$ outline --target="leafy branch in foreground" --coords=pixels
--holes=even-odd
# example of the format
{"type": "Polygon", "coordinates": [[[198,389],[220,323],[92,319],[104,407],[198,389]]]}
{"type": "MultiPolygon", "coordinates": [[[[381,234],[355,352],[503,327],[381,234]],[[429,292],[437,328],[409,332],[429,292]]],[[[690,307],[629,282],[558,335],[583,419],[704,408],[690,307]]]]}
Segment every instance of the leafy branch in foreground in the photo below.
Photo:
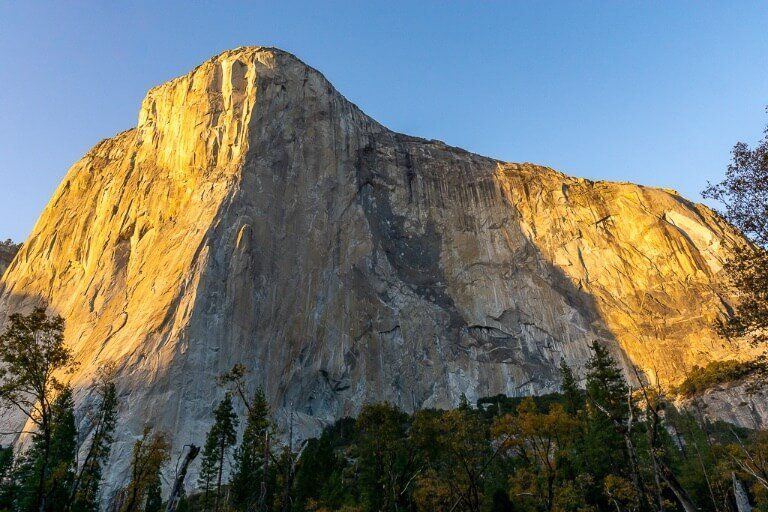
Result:
{"type": "MultiPolygon", "coordinates": [[[[51,478],[55,430],[57,426],[57,398],[64,399],[70,392],[59,379],[58,375],[65,375],[74,371],[76,366],[69,349],[65,346],[63,337],[64,321],[60,316],[49,317],[44,307],[37,307],[29,315],[17,314],[10,315],[10,324],[0,337],[0,406],[7,411],[14,410],[23,415],[35,429],[26,433],[32,436],[35,460],[34,465],[34,481],[30,509],[45,510],[48,497],[53,492],[51,478]]],[[[23,429],[15,433],[24,433],[23,429]]]]}
{"type": "Polygon", "coordinates": [[[751,335],[756,342],[768,342],[768,126],[764,132],[765,137],[753,148],[742,142],[737,143],[732,150],[732,162],[728,167],[723,181],[708,186],[702,195],[720,202],[724,205],[723,217],[741,231],[752,242],[736,249],[734,257],[726,263],[726,269],[731,278],[733,286],[740,293],[739,302],[733,315],[717,324],[721,333],[729,337],[751,335]]]}

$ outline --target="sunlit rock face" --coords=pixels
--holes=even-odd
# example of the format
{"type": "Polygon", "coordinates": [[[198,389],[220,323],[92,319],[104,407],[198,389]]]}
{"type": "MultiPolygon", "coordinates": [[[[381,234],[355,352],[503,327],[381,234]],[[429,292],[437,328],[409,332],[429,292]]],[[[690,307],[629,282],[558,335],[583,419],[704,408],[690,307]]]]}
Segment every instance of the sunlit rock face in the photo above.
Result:
{"type": "Polygon", "coordinates": [[[743,239],[712,212],[671,192],[624,183],[591,182],[535,165],[506,163],[431,141],[390,132],[341,96],[322,75],[286,52],[264,48],[242,48],[219,55],[188,74],[151,90],[142,104],[137,127],[98,144],[68,172],[0,286],[0,318],[44,301],[67,320],[66,338],[81,365],[73,378],[79,404],[88,403],[96,370],[110,362],[116,364],[121,407],[109,478],[112,485],[124,482],[131,444],[147,424],[171,433],[176,454],[186,442],[202,443],[215,402],[223,396],[215,377],[238,362],[250,367],[250,384],[264,387],[281,420],[290,409],[296,411],[298,435],[314,434],[323,423],[356,412],[365,401],[387,400],[407,410],[455,405],[463,393],[470,399],[500,393],[519,395],[557,390],[561,359],[581,371],[594,339],[606,344],[627,369],[634,363],[653,380],[676,383],[690,366],[719,358],[746,357],[746,351],[719,338],[710,327],[714,319],[728,310],[730,298],[720,289],[722,262],[743,239]]]}

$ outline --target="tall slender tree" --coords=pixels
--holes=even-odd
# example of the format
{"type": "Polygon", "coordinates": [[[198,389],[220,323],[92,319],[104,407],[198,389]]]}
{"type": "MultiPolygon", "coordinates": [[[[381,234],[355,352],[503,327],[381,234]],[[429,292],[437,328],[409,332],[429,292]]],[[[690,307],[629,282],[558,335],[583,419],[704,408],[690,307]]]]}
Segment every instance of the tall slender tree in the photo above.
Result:
{"type": "Polygon", "coordinates": [[[247,415],[246,425],[242,440],[235,452],[233,472],[231,480],[231,488],[233,505],[239,510],[252,510],[260,499],[261,489],[260,483],[268,476],[264,474],[271,448],[269,441],[272,424],[270,417],[270,408],[262,388],[258,388],[250,402],[250,408],[247,415]]]}
{"type": "Polygon", "coordinates": [[[199,484],[204,490],[204,506],[206,510],[211,510],[211,491],[213,491],[213,512],[219,512],[221,504],[221,488],[226,456],[237,440],[236,430],[238,419],[233,409],[231,396],[228,392],[214,411],[214,423],[208,434],[203,451],[203,456],[199,479],[199,484]]]}
{"type": "Polygon", "coordinates": [[[610,475],[624,475],[628,469],[625,461],[630,460],[629,471],[632,475],[632,481],[640,485],[635,465],[632,461],[634,450],[632,446],[631,431],[634,421],[628,401],[629,397],[629,389],[622,373],[606,347],[595,341],[591,345],[593,354],[586,366],[586,409],[582,427],[583,431],[577,462],[577,471],[583,474],[589,474],[594,484],[594,494],[599,496],[603,479],[610,475]]]}
{"type": "Polygon", "coordinates": [[[93,434],[80,470],[71,489],[69,500],[69,509],[73,512],[97,512],[99,507],[99,491],[102,475],[102,469],[109,457],[116,422],[117,406],[117,398],[115,385],[110,374],[102,376],[98,392],[100,399],[98,409],[93,420],[93,434]]]}
{"type": "Polygon", "coordinates": [[[34,437],[30,448],[24,456],[17,477],[21,486],[17,503],[17,510],[32,512],[39,509],[49,512],[57,512],[65,510],[76,469],[77,431],[75,426],[72,395],[71,389],[65,386],[51,404],[50,439],[46,450],[42,436],[34,437]],[[45,478],[42,488],[43,496],[38,498],[38,479],[41,472],[41,466],[45,466],[45,478]]]}
{"type": "Polygon", "coordinates": [[[74,414],[74,403],[71,389],[67,385],[57,397],[53,405],[53,424],[51,444],[51,453],[48,461],[50,474],[46,500],[47,505],[46,510],[51,511],[64,511],[69,500],[69,493],[75,478],[75,472],[77,468],[76,458],[78,445],[77,441],[78,435],[74,414]]]}
{"type": "Polygon", "coordinates": [[[579,410],[583,408],[584,402],[584,395],[578,386],[577,381],[572,369],[562,360],[560,367],[560,372],[562,381],[561,386],[563,396],[564,406],[567,413],[572,414],[576,414],[579,410]]]}

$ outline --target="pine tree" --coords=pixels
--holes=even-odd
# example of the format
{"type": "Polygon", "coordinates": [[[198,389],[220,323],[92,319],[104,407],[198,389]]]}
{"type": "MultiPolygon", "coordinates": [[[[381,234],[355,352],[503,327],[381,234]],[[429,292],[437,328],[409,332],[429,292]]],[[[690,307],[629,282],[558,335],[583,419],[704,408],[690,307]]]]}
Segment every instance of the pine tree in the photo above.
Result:
{"type": "MultiPolygon", "coordinates": [[[[628,400],[628,388],[621,371],[605,347],[596,341],[591,344],[593,355],[587,363],[586,390],[587,397],[584,430],[584,434],[579,451],[578,466],[579,473],[591,475],[594,483],[600,486],[603,479],[609,474],[622,475],[628,470],[635,471],[635,467],[627,468],[627,460],[635,455],[628,454],[625,435],[627,432],[625,422],[629,415],[628,400]]],[[[595,495],[600,495],[599,490],[594,488],[595,495]]]]}
{"type": "Polygon", "coordinates": [[[100,387],[101,402],[96,417],[91,443],[79,473],[72,488],[70,510],[74,512],[97,512],[99,507],[98,499],[103,467],[109,457],[116,420],[117,406],[117,399],[115,385],[110,381],[103,381],[100,387]]]}
{"type": "Polygon", "coordinates": [[[66,506],[69,501],[69,492],[74,481],[76,468],[76,458],[78,445],[77,440],[78,435],[75,423],[74,412],[74,405],[71,388],[66,387],[59,395],[53,405],[53,424],[49,462],[49,485],[47,486],[46,509],[52,512],[65,510],[66,506]]]}
{"type": "Polygon", "coordinates": [[[228,393],[214,412],[214,423],[208,434],[203,451],[203,457],[198,484],[204,489],[204,510],[211,510],[211,491],[214,491],[213,498],[213,512],[219,512],[220,508],[222,479],[225,459],[228,451],[236,444],[236,430],[238,419],[233,409],[231,397],[228,393]]]}
{"type": "Polygon", "coordinates": [[[562,381],[561,386],[563,396],[564,406],[567,413],[574,415],[583,407],[584,403],[583,393],[578,387],[577,381],[571,368],[562,360],[560,367],[560,372],[562,381]]]}
{"type": "Polygon", "coordinates": [[[587,364],[587,370],[586,389],[589,402],[611,419],[621,420],[628,414],[627,398],[628,388],[622,373],[606,348],[596,341],[591,344],[593,355],[587,364]]]}
{"type": "Polygon", "coordinates": [[[50,437],[48,441],[38,433],[34,436],[31,447],[21,459],[15,477],[19,484],[17,503],[17,510],[22,511],[37,512],[43,502],[45,512],[56,512],[64,510],[68,501],[68,493],[73,481],[76,467],[77,435],[74,419],[72,393],[70,388],[65,386],[50,406],[50,437]],[[45,474],[45,479],[41,484],[39,480],[41,474],[45,474]]]}
{"type": "Polygon", "coordinates": [[[264,480],[265,457],[269,454],[270,448],[267,444],[272,428],[270,417],[270,408],[262,389],[258,388],[251,401],[242,442],[235,452],[233,474],[231,480],[233,505],[239,510],[250,510],[259,501],[262,489],[259,483],[264,480]]]}

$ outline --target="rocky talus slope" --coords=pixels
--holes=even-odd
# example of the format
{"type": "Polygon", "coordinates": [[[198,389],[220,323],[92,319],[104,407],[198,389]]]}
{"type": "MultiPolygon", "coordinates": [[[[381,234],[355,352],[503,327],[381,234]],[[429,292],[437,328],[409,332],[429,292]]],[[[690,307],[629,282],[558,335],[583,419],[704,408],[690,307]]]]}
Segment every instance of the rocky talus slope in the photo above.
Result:
{"type": "Polygon", "coordinates": [[[498,393],[517,395],[555,391],[561,359],[581,371],[593,339],[607,345],[624,365],[635,364],[653,381],[678,382],[690,366],[719,358],[749,357],[748,350],[719,338],[711,328],[712,320],[728,311],[731,300],[720,286],[722,262],[743,239],[712,212],[669,191],[622,183],[595,182],[571,177],[542,166],[501,162],[443,144],[390,132],[342,97],[322,75],[286,52],[267,48],[241,48],[218,55],[186,75],[150,90],[143,102],[136,127],[99,143],[71,168],[0,284],[0,319],[44,301],[67,320],[66,336],[81,366],[72,381],[80,404],[89,401],[95,371],[109,362],[116,364],[121,406],[110,483],[123,481],[131,445],[146,423],[173,433],[174,454],[187,442],[203,442],[212,406],[223,395],[214,378],[237,362],[252,368],[250,384],[263,386],[281,418],[291,409],[298,414],[297,436],[315,432],[323,422],[354,413],[367,400],[388,400],[407,410],[455,405],[463,392],[470,399],[498,393]]]}

